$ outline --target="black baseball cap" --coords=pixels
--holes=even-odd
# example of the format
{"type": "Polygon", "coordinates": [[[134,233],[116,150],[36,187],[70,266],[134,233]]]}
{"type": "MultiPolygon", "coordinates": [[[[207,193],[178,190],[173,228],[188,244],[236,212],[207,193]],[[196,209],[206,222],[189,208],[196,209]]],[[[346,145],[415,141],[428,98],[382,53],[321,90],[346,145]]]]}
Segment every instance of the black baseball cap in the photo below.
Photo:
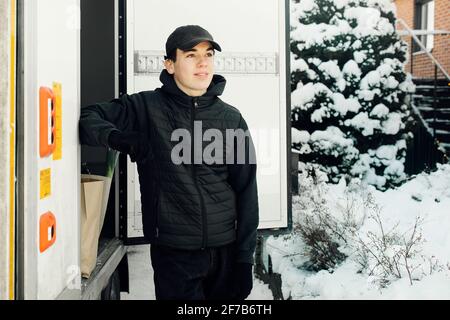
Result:
{"type": "Polygon", "coordinates": [[[170,34],[166,42],[166,57],[172,53],[177,48],[184,51],[190,49],[194,47],[198,44],[204,41],[209,41],[212,45],[215,50],[221,51],[221,48],[217,42],[215,42],[212,36],[208,31],[201,27],[197,25],[185,25],[177,28],[170,34]]]}

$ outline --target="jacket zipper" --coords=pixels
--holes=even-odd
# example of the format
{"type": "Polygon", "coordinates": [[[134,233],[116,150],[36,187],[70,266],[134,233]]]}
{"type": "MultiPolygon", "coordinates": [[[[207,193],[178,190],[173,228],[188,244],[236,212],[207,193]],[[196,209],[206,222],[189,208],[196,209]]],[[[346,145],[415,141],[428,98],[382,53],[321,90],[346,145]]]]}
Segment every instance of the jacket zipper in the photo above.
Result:
{"type": "Polygon", "coordinates": [[[156,216],[155,220],[156,226],[155,238],[159,238],[159,191],[158,193],[156,192],[157,188],[155,184],[151,187],[153,188],[153,192],[155,199],[154,201],[156,205],[155,208],[156,213],[155,211],[156,216]]]}
{"type": "MultiPolygon", "coordinates": [[[[191,138],[191,156],[192,174],[194,182],[195,187],[199,195],[200,199],[201,206],[202,224],[203,222],[202,231],[203,232],[202,239],[202,245],[201,249],[204,250],[207,244],[207,219],[203,196],[202,196],[196,177],[196,170],[194,160],[194,143],[195,139],[194,132],[195,110],[196,107],[198,107],[198,98],[193,98],[191,112],[191,131],[192,135],[191,138]]],[[[202,146],[199,147],[202,148],[202,146]]]]}
{"type": "MultiPolygon", "coordinates": [[[[159,238],[159,221],[158,217],[159,213],[159,207],[158,209],[159,203],[158,205],[159,199],[156,205],[156,231],[155,238],[159,238]]],[[[157,196],[159,196],[158,194],[157,196]]]]}

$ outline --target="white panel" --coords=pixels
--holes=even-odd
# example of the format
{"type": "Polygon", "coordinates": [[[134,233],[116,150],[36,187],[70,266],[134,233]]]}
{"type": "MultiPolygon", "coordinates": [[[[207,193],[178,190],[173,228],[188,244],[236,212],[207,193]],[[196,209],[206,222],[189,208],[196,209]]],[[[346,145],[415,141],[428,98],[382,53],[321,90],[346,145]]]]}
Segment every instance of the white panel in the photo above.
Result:
{"type": "Polygon", "coordinates": [[[27,112],[25,116],[25,192],[26,196],[25,213],[25,294],[27,299],[55,299],[77,275],[74,271],[79,269],[79,195],[80,153],[78,140],[79,96],[79,53],[80,49],[79,38],[80,26],[79,0],[39,0],[25,3],[25,49],[25,68],[26,72],[25,105],[27,112]],[[53,82],[62,83],[62,160],[54,160],[52,155],[45,158],[39,157],[39,86],[53,87],[53,82]],[[56,216],[56,242],[43,253],[39,253],[39,218],[49,210],[56,216]],[[51,195],[41,200],[39,196],[39,171],[47,168],[51,168],[51,195]]]}
{"type": "MultiPolygon", "coordinates": [[[[275,228],[287,226],[286,96],[285,43],[285,22],[284,1],[274,0],[198,0],[194,1],[174,0],[135,0],[128,6],[128,39],[132,38],[128,48],[128,93],[155,89],[161,86],[159,79],[166,39],[176,27],[188,24],[198,24],[207,29],[221,46],[224,52],[216,52],[216,72],[225,75],[227,82],[222,99],[240,110],[247,122],[255,142],[258,162],[258,181],[260,213],[260,228],[275,228]],[[243,68],[238,70],[222,65],[231,61],[236,64],[241,60],[243,68]]],[[[134,203],[140,200],[139,188],[134,188],[134,198],[128,201],[134,203]]],[[[129,217],[129,221],[135,221],[134,217],[129,217]]]]}
{"type": "Polygon", "coordinates": [[[127,219],[127,234],[129,238],[138,237],[143,237],[142,216],[142,212],[141,207],[139,186],[138,177],[137,167],[127,159],[127,164],[127,204],[128,212],[127,219]]]}
{"type": "MultiPolygon", "coordinates": [[[[435,5],[435,1],[430,1],[430,2],[426,4],[427,8],[427,25],[426,27],[427,31],[435,30],[434,29],[435,5]]],[[[427,35],[426,38],[426,49],[430,51],[433,49],[434,45],[434,36],[432,35],[427,35]]]]}
{"type": "Polygon", "coordinates": [[[38,130],[36,120],[39,115],[38,111],[37,94],[37,17],[36,10],[37,2],[27,2],[24,8],[24,43],[24,68],[26,71],[24,75],[24,106],[27,106],[27,111],[24,116],[24,157],[25,161],[24,166],[24,204],[24,280],[24,299],[37,299],[37,282],[38,268],[37,264],[38,246],[38,229],[36,217],[38,214],[38,177],[37,173],[38,159],[38,146],[36,142],[36,137],[38,130]]]}

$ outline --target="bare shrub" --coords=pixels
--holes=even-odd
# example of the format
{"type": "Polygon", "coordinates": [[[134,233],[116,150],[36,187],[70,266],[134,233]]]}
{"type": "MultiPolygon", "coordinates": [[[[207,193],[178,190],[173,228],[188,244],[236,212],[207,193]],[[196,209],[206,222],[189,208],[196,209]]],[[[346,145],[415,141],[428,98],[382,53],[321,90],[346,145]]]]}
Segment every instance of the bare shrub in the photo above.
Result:
{"type": "Polygon", "coordinates": [[[403,233],[399,231],[399,222],[395,223],[389,228],[382,222],[381,209],[375,200],[372,193],[358,180],[353,180],[349,182],[340,198],[331,203],[326,176],[314,167],[309,165],[300,176],[300,193],[295,202],[295,208],[298,215],[294,225],[294,232],[299,234],[304,244],[302,253],[309,261],[301,267],[314,271],[325,270],[331,271],[349,257],[360,266],[359,273],[366,272],[382,288],[387,287],[394,280],[407,277],[412,285],[414,280],[420,280],[423,276],[444,269],[435,257],[428,257],[423,254],[422,246],[425,241],[422,235],[421,229],[424,219],[419,216],[415,219],[413,227],[403,233]],[[368,226],[373,227],[367,231],[368,226]]]}
{"type": "Polygon", "coordinates": [[[392,281],[400,278],[407,277],[412,286],[414,280],[419,280],[424,276],[443,269],[435,257],[427,257],[422,254],[423,249],[422,246],[425,241],[422,234],[421,230],[424,220],[421,216],[417,216],[412,228],[402,233],[398,231],[399,222],[387,230],[382,221],[380,214],[379,208],[368,217],[375,223],[377,229],[374,231],[368,231],[363,234],[357,234],[355,240],[357,247],[355,260],[361,265],[381,288],[387,287],[392,281]]]}
{"type": "Polygon", "coordinates": [[[345,226],[336,219],[329,211],[325,197],[327,191],[326,180],[320,171],[311,166],[302,175],[299,212],[298,220],[293,231],[299,233],[305,245],[303,254],[309,259],[308,263],[304,266],[308,269],[316,271],[325,269],[330,270],[334,269],[336,265],[344,261],[347,256],[339,250],[339,247],[347,242],[347,238],[345,234],[345,226]]]}

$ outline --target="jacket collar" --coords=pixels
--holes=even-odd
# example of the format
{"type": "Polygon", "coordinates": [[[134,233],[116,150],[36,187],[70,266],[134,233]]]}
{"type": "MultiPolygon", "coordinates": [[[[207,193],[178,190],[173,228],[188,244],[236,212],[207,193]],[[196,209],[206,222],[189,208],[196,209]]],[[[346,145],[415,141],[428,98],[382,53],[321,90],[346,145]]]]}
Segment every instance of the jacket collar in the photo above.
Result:
{"type": "Polygon", "coordinates": [[[163,85],[161,88],[161,90],[168,94],[179,104],[186,107],[191,107],[196,100],[199,108],[208,106],[212,104],[223,92],[225,87],[226,81],[224,77],[220,75],[215,74],[210,85],[205,93],[201,96],[197,97],[193,97],[189,96],[180,89],[178,87],[172,75],[167,72],[167,70],[163,69],[160,75],[160,80],[163,85]]]}

